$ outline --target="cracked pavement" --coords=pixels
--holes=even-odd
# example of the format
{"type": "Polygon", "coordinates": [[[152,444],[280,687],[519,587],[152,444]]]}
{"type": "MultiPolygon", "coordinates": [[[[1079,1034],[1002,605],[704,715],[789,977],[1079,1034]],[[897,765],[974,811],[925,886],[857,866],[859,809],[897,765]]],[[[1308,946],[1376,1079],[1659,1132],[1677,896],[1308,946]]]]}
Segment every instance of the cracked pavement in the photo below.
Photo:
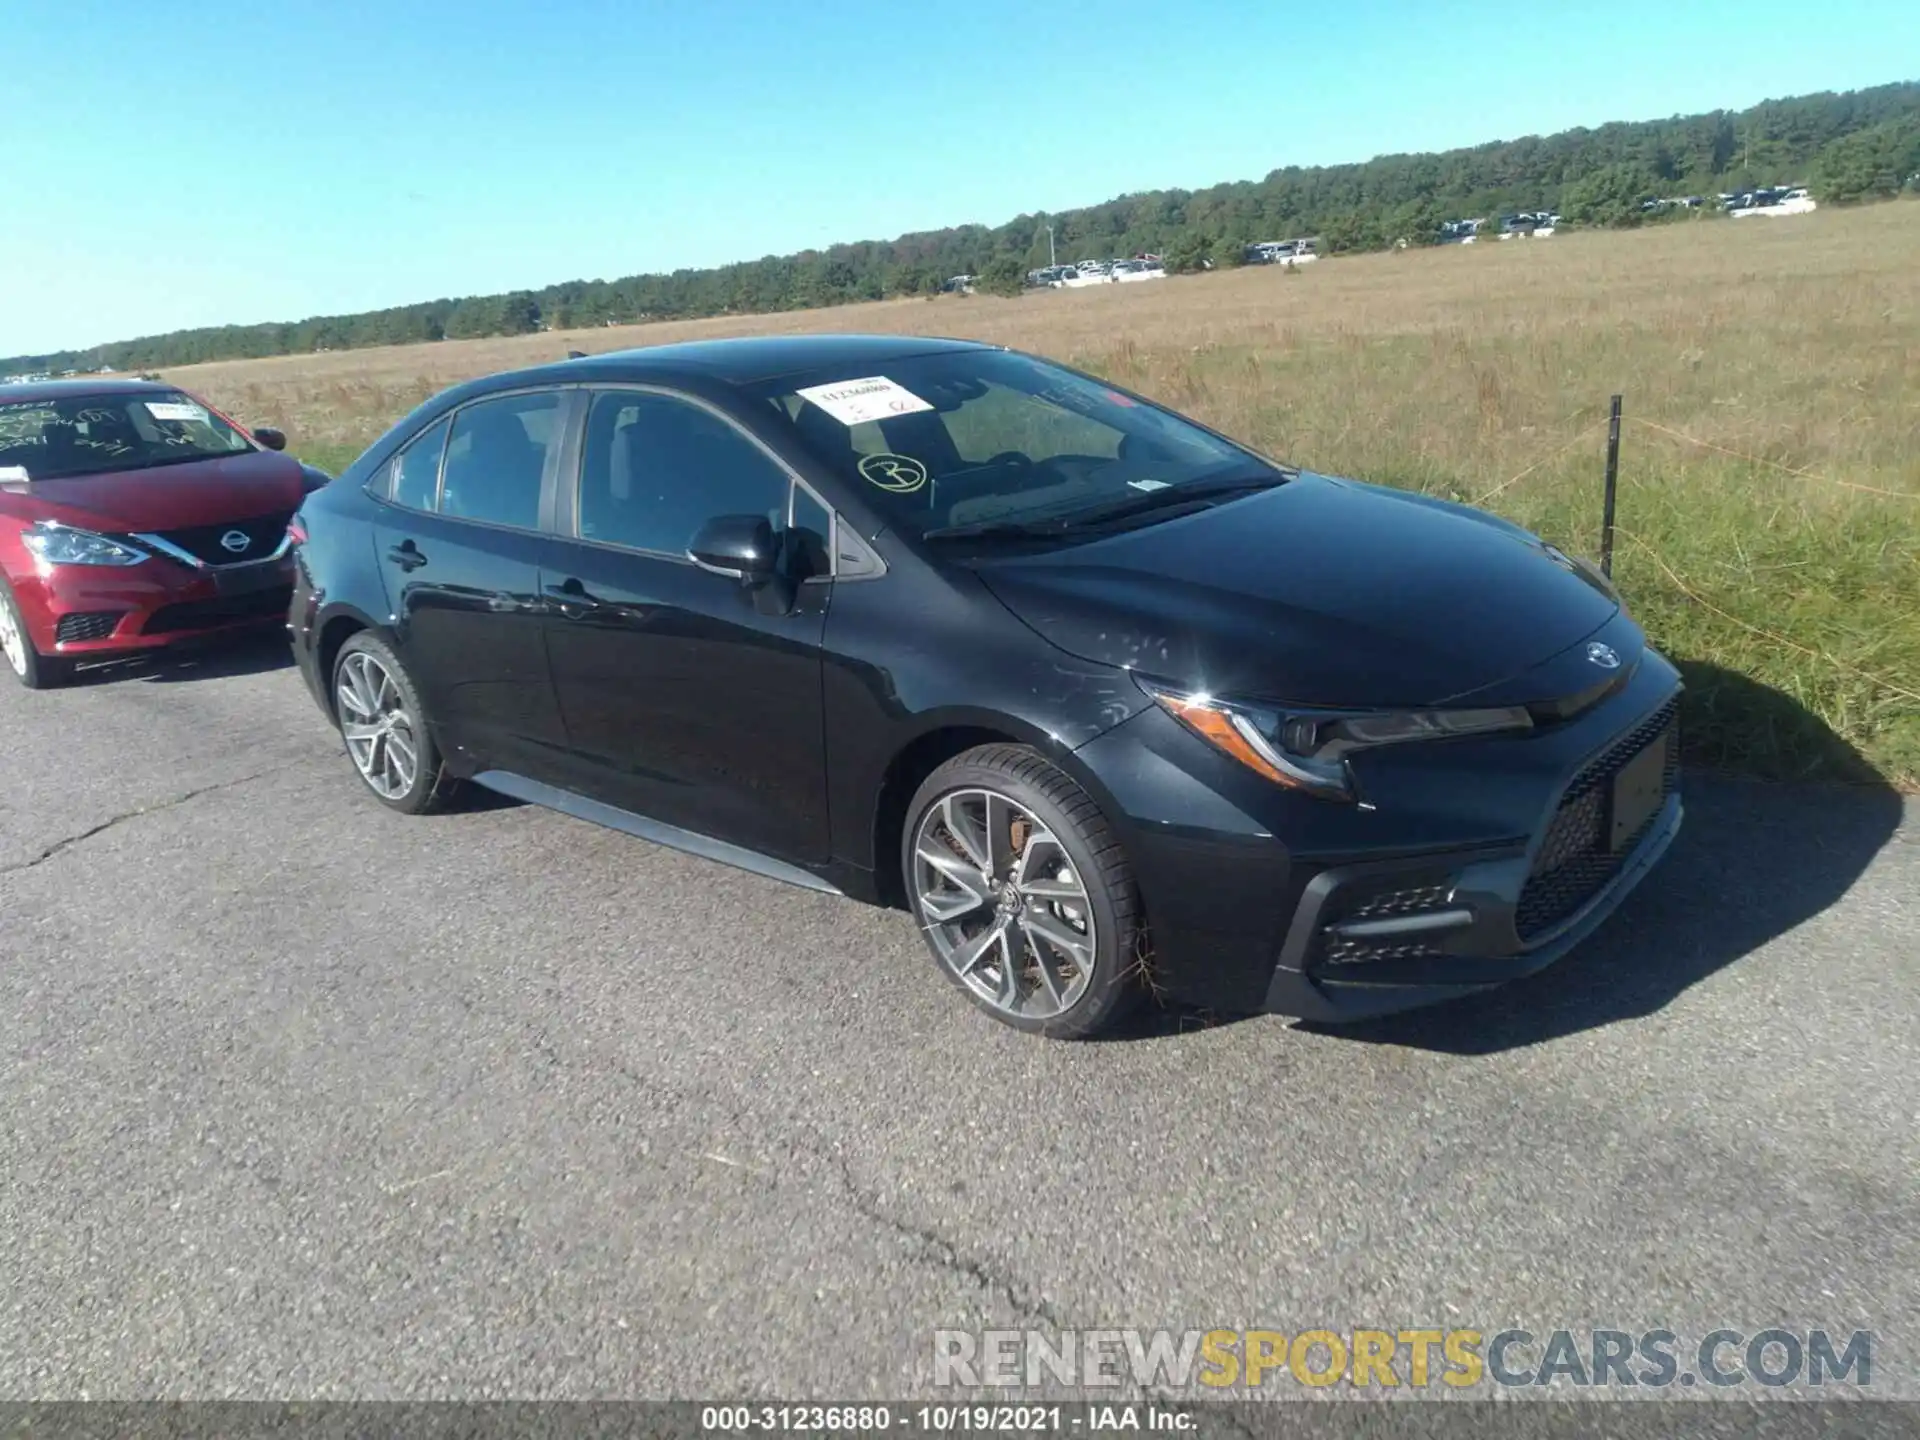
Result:
{"type": "Polygon", "coordinates": [[[422,821],[389,815],[366,796],[274,640],[191,664],[141,665],[43,696],[0,685],[0,1398],[897,1398],[930,1395],[935,1327],[1461,1326],[1875,1329],[1876,1390],[1920,1397],[1915,1328],[1920,1268],[1920,822],[1897,798],[1694,781],[1688,829],[1663,867],[1590,946],[1527,983],[1463,1004],[1336,1034],[1266,1017],[1213,1026],[1174,1017],[1117,1042],[1072,1047],[1024,1039],[977,1015],[935,975],[906,918],[784,887],[525,806],[496,803],[422,821]]]}

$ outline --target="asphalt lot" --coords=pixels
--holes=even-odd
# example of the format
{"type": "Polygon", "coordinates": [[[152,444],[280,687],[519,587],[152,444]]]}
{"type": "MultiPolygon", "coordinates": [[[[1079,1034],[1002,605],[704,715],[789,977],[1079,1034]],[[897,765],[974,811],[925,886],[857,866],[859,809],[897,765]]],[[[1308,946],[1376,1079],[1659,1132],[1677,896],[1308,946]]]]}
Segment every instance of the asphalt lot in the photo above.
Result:
{"type": "Polygon", "coordinates": [[[928,1394],[936,1326],[1475,1326],[1876,1330],[1875,1391],[1920,1398],[1920,810],[1891,796],[1694,782],[1688,829],[1663,868],[1585,951],[1499,995],[1338,1034],[1268,1018],[1211,1026],[1176,1016],[1123,1041],[1077,1046],[1024,1039],[972,1011],[933,971],[906,918],[787,888],[522,805],[408,821],[371,802],[273,639],[200,665],[145,667],[48,695],[0,687],[0,1397],[880,1397],[928,1394]]]}

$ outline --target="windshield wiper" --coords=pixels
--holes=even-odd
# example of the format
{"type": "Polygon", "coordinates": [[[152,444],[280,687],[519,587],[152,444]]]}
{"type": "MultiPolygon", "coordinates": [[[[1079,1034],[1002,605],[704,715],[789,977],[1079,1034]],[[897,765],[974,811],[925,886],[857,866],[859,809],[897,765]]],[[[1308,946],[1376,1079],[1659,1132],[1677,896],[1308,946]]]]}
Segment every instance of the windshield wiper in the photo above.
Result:
{"type": "Polygon", "coordinates": [[[1047,538],[1163,509],[1215,501],[1236,495],[1274,488],[1293,478],[1289,473],[1277,471],[1271,474],[1224,477],[1178,484],[1123,498],[1117,501],[1043,519],[1023,520],[1001,518],[933,528],[922,533],[922,539],[991,538],[1047,538]]]}
{"type": "Polygon", "coordinates": [[[1234,495],[1275,488],[1292,478],[1282,471],[1267,475],[1239,475],[1173,485],[1069,514],[1057,522],[1064,527],[1079,529],[1194,502],[1220,500],[1234,495]]]}
{"type": "Polygon", "coordinates": [[[1065,523],[1059,519],[1026,521],[995,519],[937,527],[922,532],[922,540],[973,538],[1037,538],[1061,534],[1065,523]]]}

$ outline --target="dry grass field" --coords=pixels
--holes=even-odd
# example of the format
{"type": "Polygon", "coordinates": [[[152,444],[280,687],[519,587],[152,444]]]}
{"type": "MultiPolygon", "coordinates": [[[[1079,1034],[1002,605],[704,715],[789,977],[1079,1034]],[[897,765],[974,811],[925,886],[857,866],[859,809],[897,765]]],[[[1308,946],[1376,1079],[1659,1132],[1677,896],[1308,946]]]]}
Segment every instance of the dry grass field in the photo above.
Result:
{"type": "Polygon", "coordinates": [[[1704,221],[1624,234],[1586,234],[1324,261],[1297,274],[1270,268],[1001,300],[980,296],[186,367],[167,373],[252,422],[284,425],[295,449],[336,472],[411,405],[460,379],[563,356],[699,337],[818,330],[931,333],[984,339],[1064,359],[1183,408],[1279,457],[1306,466],[1484,502],[1569,549],[1598,554],[1607,397],[1626,396],[1615,572],[1639,618],[1689,673],[1689,748],[1696,761],[1769,776],[1920,782],[1920,203],[1776,220],[1704,221]]]}

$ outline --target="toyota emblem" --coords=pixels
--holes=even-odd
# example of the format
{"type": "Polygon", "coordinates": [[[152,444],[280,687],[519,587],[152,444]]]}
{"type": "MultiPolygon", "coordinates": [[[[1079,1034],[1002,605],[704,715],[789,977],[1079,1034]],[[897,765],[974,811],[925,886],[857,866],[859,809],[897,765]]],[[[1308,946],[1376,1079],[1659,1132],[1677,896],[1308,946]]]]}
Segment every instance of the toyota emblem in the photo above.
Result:
{"type": "Polygon", "coordinates": [[[1587,647],[1586,654],[1589,661],[1595,665],[1608,670],[1617,668],[1620,663],[1620,657],[1612,647],[1600,642],[1592,642],[1587,647]]]}
{"type": "Polygon", "coordinates": [[[235,529],[227,532],[221,537],[219,542],[223,549],[236,554],[240,553],[248,549],[252,543],[250,537],[244,532],[235,529]]]}

